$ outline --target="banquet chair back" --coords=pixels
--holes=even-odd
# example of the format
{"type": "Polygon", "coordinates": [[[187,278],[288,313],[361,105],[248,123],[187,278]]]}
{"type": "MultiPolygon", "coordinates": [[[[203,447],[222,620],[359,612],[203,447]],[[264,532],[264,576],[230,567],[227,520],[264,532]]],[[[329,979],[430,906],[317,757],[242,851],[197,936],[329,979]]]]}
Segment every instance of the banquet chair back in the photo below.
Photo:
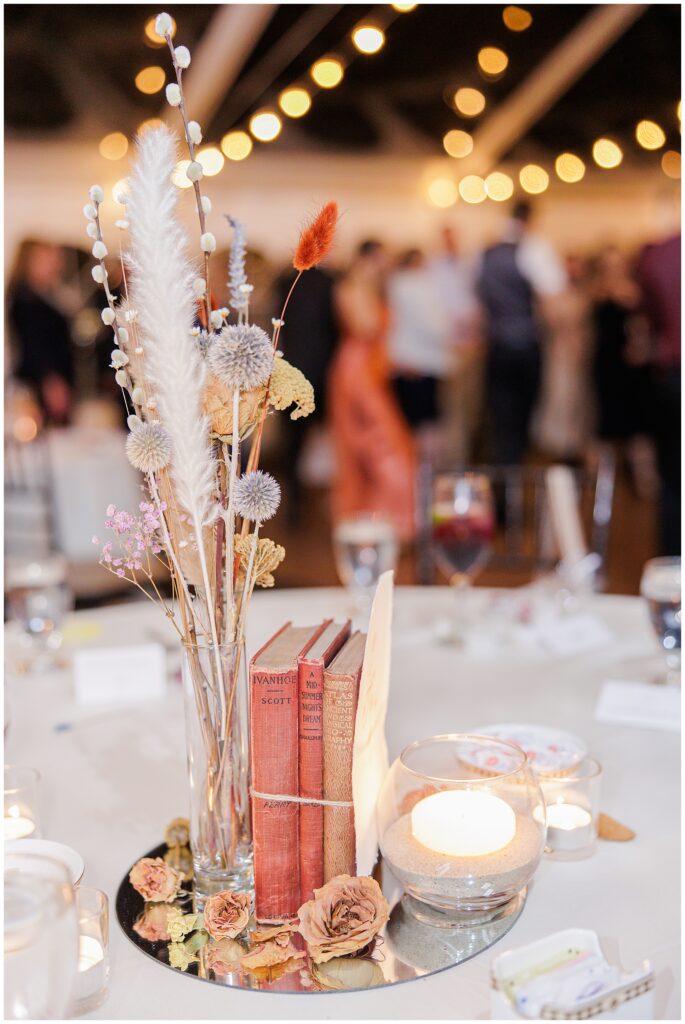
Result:
{"type": "MultiPolygon", "coordinates": [[[[488,564],[488,576],[493,585],[517,585],[554,568],[561,556],[551,514],[548,489],[548,466],[501,466],[481,465],[469,468],[472,472],[485,474],[491,481],[496,512],[497,532],[493,552],[488,564]]],[[[600,556],[601,564],[595,583],[600,590],[604,584],[614,495],[615,467],[612,454],[604,451],[592,465],[567,471],[572,475],[577,505],[576,511],[588,549],[600,556]]],[[[423,464],[419,468],[418,494],[417,577],[421,585],[434,582],[435,568],[431,538],[431,495],[433,478],[441,472],[453,471],[459,467],[436,468],[423,464]]]]}
{"type": "Polygon", "coordinates": [[[49,452],[45,438],[39,437],[28,443],[21,443],[6,436],[4,446],[5,474],[4,485],[5,513],[5,553],[10,556],[42,557],[53,551],[55,538],[49,452]]]}

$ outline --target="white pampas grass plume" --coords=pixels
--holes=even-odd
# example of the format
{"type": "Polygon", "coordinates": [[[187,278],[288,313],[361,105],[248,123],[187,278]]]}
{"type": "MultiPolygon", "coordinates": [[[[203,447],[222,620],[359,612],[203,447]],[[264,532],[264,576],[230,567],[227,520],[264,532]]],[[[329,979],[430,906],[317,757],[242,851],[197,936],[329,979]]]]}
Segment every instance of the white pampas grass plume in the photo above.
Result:
{"type": "Polygon", "coordinates": [[[181,45],[175,48],[174,55],[177,63],[182,69],[186,69],[191,64],[191,54],[187,47],[181,45]]]}
{"type": "MultiPolygon", "coordinates": [[[[130,224],[130,261],[129,288],[145,353],[145,377],[155,394],[155,406],[171,438],[173,453],[171,472],[177,500],[191,518],[201,561],[204,555],[201,530],[215,515],[215,466],[208,438],[208,422],[201,409],[206,373],[205,364],[190,334],[194,322],[195,304],[193,281],[197,275],[187,256],[187,238],[175,215],[178,193],[171,181],[171,173],[176,163],[176,137],[166,126],[149,129],[137,142],[137,157],[131,177],[128,208],[130,224]]],[[[208,576],[204,588],[209,593],[208,576]]]]}
{"type": "Polygon", "coordinates": [[[196,121],[193,120],[188,122],[188,134],[191,141],[197,146],[202,140],[202,132],[200,124],[196,121]]]}
{"type": "Polygon", "coordinates": [[[113,324],[115,319],[115,315],[112,309],[109,306],[102,309],[101,314],[101,318],[104,324],[109,326],[113,324]]]}
{"type": "Polygon", "coordinates": [[[105,272],[103,268],[99,263],[92,268],[91,273],[93,278],[95,282],[100,284],[104,283],[105,277],[105,272]]]}
{"type": "Polygon", "coordinates": [[[88,235],[91,239],[97,239],[98,235],[98,228],[96,222],[89,221],[86,227],[86,231],[88,235]]]}
{"type": "Polygon", "coordinates": [[[172,106],[176,107],[180,105],[181,101],[181,94],[179,86],[175,83],[171,83],[166,86],[165,92],[168,103],[172,106]]]}
{"type": "Polygon", "coordinates": [[[137,469],[147,474],[160,471],[169,464],[172,453],[172,442],[169,434],[162,424],[156,421],[151,421],[140,425],[131,431],[126,442],[126,454],[130,463],[137,469]]]}
{"type": "Polygon", "coordinates": [[[83,213],[87,220],[94,220],[97,216],[97,212],[95,208],[92,204],[86,204],[83,208],[83,213]]]}
{"type": "Polygon", "coordinates": [[[97,185],[92,185],[89,189],[89,195],[92,202],[98,204],[104,202],[104,192],[101,186],[97,185]]]}
{"type": "Polygon", "coordinates": [[[165,12],[163,12],[156,16],[155,25],[155,33],[160,37],[164,37],[171,32],[173,25],[173,21],[170,15],[165,12]]]}
{"type": "Polygon", "coordinates": [[[191,161],[185,172],[188,179],[193,182],[199,181],[203,176],[203,169],[201,164],[197,161],[191,161]]]}
{"type": "Polygon", "coordinates": [[[214,252],[216,249],[216,237],[210,232],[206,232],[201,236],[200,245],[203,252],[210,253],[214,252]]]}
{"type": "Polygon", "coordinates": [[[239,515],[248,520],[260,524],[274,516],[280,503],[280,487],[276,480],[269,474],[259,469],[245,474],[236,481],[234,494],[235,508],[239,515]]]}
{"type": "Polygon", "coordinates": [[[212,206],[211,199],[207,196],[201,196],[201,207],[204,214],[207,215],[211,212],[212,206]]]}
{"type": "Polygon", "coordinates": [[[271,372],[273,364],[273,349],[268,335],[256,325],[233,324],[225,326],[212,343],[209,353],[209,364],[213,374],[225,386],[232,389],[250,390],[265,383],[271,372]]]}
{"type": "Polygon", "coordinates": [[[100,240],[96,240],[92,248],[92,254],[95,258],[100,260],[105,258],[108,254],[107,246],[100,240]]]}

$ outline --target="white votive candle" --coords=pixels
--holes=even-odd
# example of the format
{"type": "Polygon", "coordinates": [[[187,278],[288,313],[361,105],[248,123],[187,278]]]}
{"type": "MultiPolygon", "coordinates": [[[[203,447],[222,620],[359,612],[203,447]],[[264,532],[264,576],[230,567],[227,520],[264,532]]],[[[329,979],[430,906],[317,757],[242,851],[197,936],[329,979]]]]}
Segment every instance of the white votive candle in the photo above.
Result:
{"type": "Polygon", "coordinates": [[[504,800],[489,793],[470,790],[446,790],[431,795],[418,802],[411,811],[411,829],[413,837],[428,849],[453,857],[476,857],[491,854],[506,847],[516,836],[516,816],[512,808],[504,800]]]}
{"type": "Polygon", "coordinates": [[[78,974],[76,985],[76,996],[79,1001],[90,1000],[101,992],[106,984],[107,976],[107,967],[103,945],[97,938],[87,935],[81,935],[79,941],[79,951],[78,974]]]}
{"type": "Polygon", "coordinates": [[[12,840],[26,838],[32,835],[36,830],[36,825],[34,821],[21,813],[21,809],[16,806],[11,806],[6,811],[4,819],[4,840],[12,840]]]}
{"type": "MultiPolygon", "coordinates": [[[[579,805],[560,801],[556,803],[549,804],[546,809],[547,835],[547,846],[553,850],[578,850],[590,845],[594,838],[593,818],[590,812],[579,805]]],[[[535,815],[539,820],[544,820],[544,815],[536,810],[535,815]]]]}

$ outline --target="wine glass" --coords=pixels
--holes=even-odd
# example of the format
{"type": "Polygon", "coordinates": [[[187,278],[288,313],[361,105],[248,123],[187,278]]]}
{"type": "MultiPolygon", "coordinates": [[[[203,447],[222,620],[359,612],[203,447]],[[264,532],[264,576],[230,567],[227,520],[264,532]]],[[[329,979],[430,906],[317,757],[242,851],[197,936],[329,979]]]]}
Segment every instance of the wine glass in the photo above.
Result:
{"type": "Polygon", "coordinates": [[[9,619],[19,623],[32,651],[31,670],[50,669],[55,661],[55,652],[60,647],[62,639],[60,629],[63,620],[73,603],[67,584],[67,562],[62,556],[54,554],[39,558],[12,558],[7,560],[5,568],[5,589],[9,619]]]}
{"type": "Polygon", "coordinates": [[[640,587],[641,595],[646,599],[651,623],[659,643],[665,654],[667,672],[665,682],[670,683],[680,683],[681,645],[681,557],[663,557],[649,560],[644,566],[640,587]]]}
{"type": "Polygon", "coordinates": [[[434,479],[431,515],[431,529],[432,544],[437,565],[447,577],[456,594],[460,596],[460,614],[454,639],[463,640],[463,623],[466,618],[466,597],[475,577],[488,560],[495,532],[494,508],[490,480],[483,474],[465,472],[440,474],[434,479]]]}
{"type": "Polygon", "coordinates": [[[78,968],[79,948],[79,929],[74,891],[65,865],[49,857],[15,852],[5,854],[4,883],[4,999],[5,1019],[63,1019],[67,1015],[78,968]]]}
{"type": "Polygon", "coordinates": [[[381,515],[374,513],[361,513],[338,520],[335,524],[333,531],[334,556],[339,577],[344,586],[351,592],[358,610],[365,611],[369,608],[378,580],[383,573],[396,567],[399,546],[396,532],[392,523],[381,515]]]}

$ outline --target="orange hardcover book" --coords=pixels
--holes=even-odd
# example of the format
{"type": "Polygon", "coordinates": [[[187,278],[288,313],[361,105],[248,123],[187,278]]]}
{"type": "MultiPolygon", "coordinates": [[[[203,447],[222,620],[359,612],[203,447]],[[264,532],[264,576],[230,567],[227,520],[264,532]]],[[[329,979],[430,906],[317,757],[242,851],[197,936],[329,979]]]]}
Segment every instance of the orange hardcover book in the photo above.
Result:
{"type": "MultiPolygon", "coordinates": [[[[351,624],[349,620],[343,624],[329,620],[322,632],[299,662],[299,797],[319,800],[323,798],[323,705],[324,671],[350,636],[351,624]]],[[[313,890],[322,886],[324,881],[323,848],[323,806],[302,803],[300,807],[299,834],[300,905],[313,898],[313,890]]]]}
{"type": "MultiPolygon", "coordinates": [[[[352,763],[355,722],[366,635],[355,631],[324,673],[323,728],[323,783],[325,800],[352,802],[352,763]]],[[[354,876],[356,872],[356,842],[353,807],[334,807],[324,806],[324,881],[345,873],[354,876]]]]}
{"type": "Polygon", "coordinates": [[[295,918],[299,908],[299,803],[272,799],[267,796],[299,796],[298,747],[299,702],[298,697],[298,661],[325,628],[325,622],[316,626],[293,627],[289,622],[254,656],[250,664],[250,707],[252,798],[255,886],[255,914],[259,922],[281,922],[295,918]]]}

